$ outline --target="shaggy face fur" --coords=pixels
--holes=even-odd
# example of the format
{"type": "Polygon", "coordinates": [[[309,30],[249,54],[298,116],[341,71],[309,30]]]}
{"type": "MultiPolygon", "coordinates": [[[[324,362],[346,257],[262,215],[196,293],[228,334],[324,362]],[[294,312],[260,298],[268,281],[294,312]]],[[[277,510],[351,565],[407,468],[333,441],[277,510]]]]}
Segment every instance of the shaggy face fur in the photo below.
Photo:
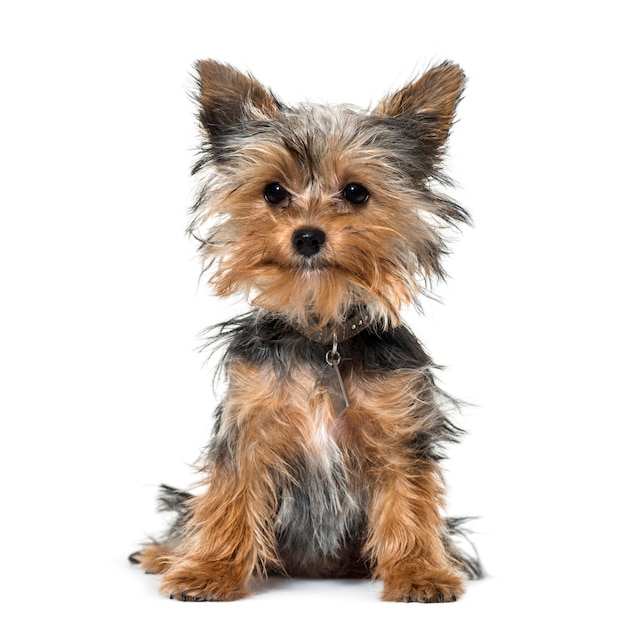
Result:
{"type": "Polygon", "coordinates": [[[287,319],[305,326],[313,320],[320,326],[342,321],[354,305],[364,303],[375,319],[385,326],[400,324],[399,308],[416,298],[423,280],[443,274],[439,258],[446,252],[440,224],[467,220],[467,214],[454,202],[430,191],[431,179],[445,180],[439,167],[455,109],[464,85],[464,75],[457,65],[445,64],[429,71],[424,77],[383,100],[370,115],[345,107],[306,106],[286,107],[253,79],[224,66],[202,61],[198,66],[200,78],[200,119],[207,137],[203,156],[195,170],[204,180],[191,230],[202,241],[205,260],[215,264],[212,282],[217,294],[252,293],[253,305],[283,314],[287,319]],[[320,252],[311,256],[300,255],[292,244],[293,233],[301,229],[319,230],[326,236],[320,252]],[[278,192],[267,203],[266,188],[273,183],[278,192]]]}
{"type": "Polygon", "coordinates": [[[222,343],[227,395],[217,410],[214,436],[203,459],[203,492],[195,496],[163,486],[161,507],[178,513],[167,535],[130,556],[148,572],[163,573],[162,592],[181,600],[231,600],[247,595],[250,577],[270,573],[315,576],[373,576],[384,581],[384,600],[432,602],[455,600],[463,591],[463,578],[481,576],[480,563],[455,544],[461,521],[442,518],[444,488],[439,466],[443,443],[456,440],[460,432],[446,416],[447,399],[436,387],[430,358],[401,320],[400,308],[415,301],[429,279],[442,276],[443,227],[469,219],[457,204],[432,190],[432,183],[446,182],[440,168],[445,145],[465,80],[459,66],[445,62],[385,99],[370,113],[346,107],[286,106],[252,77],[212,60],[197,64],[199,114],[204,140],[194,172],[201,182],[190,230],[199,241],[212,286],[218,295],[246,294],[254,307],[249,314],[222,324],[209,343],[222,343]]]}

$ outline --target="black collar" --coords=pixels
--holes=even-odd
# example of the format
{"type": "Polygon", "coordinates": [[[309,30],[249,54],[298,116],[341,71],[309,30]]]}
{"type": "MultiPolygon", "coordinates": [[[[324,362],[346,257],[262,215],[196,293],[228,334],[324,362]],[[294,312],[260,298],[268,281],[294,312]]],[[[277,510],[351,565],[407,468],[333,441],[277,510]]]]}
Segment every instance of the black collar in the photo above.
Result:
{"type": "Polygon", "coordinates": [[[313,341],[324,345],[337,344],[353,337],[368,327],[372,321],[372,317],[366,308],[362,308],[356,307],[350,315],[341,323],[331,323],[326,326],[319,329],[306,327],[302,325],[296,324],[294,328],[309,339],[313,341]]]}

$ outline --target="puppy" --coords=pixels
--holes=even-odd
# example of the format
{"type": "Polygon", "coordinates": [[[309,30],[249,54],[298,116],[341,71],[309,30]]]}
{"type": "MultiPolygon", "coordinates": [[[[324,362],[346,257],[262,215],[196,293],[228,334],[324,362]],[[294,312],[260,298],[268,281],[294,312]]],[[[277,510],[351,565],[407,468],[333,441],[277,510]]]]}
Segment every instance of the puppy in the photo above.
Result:
{"type": "Polygon", "coordinates": [[[245,295],[252,310],[215,328],[209,345],[220,348],[227,392],[216,413],[214,434],[202,463],[204,476],[199,496],[163,486],[160,506],[178,513],[167,534],[129,557],[149,572],[162,574],[161,591],[178,600],[233,600],[247,595],[250,578],[270,574],[320,577],[365,576],[383,580],[383,600],[441,602],[455,601],[464,591],[463,580],[482,576],[480,561],[456,545],[461,520],[443,518],[444,488],[439,464],[444,444],[456,440],[461,431],[446,416],[447,397],[436,387],[430,357],[401,319],[401,308],[417,302],[425,284],[444,275],[441,261],[446,252],[444,228],[470,221],[466,210],[433,189],[432,183],[448,183],[441,169],[443,153],[466,78],[459,66],[446,61],[385,98],[371,111],[316,105],[287,106],[251,76],[212,60],[197,63],[199,120],[204,139],[194,173],[200,184],[190,231],[198,240],[213,291],[219,296],[245,295]]]}

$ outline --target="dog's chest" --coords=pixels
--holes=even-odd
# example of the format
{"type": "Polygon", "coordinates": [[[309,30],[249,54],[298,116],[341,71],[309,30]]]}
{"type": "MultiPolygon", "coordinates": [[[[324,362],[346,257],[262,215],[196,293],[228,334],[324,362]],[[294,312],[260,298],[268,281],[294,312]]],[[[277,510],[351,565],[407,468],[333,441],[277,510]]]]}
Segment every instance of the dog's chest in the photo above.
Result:
{"type": "Polygon", "coordinates": [[[302,436],[296,457],[289,462],[289,470],[281,485],[279,496],[279,505],[276,521],[276,530],[281,544],[298,553],[300,558],[304,560],[318,554],[335,555],[344,545],[348,536],[353,536],[362,523],[363,508],[362,497],[352,479],[353,473],[348,467],[343,441],[337,439],[337,419],[332,410],[319,368],[309,364],[300,372],[298,393],[290,399],[300,421],[299,430],[302,436]]]}
{"type": "Polygon", "coordinates": [[[341,414],[340,405],[332,402],[331,393],[343,393],[335,373],[328,360],[332,347],[310,340],[278,318],[268,315],[250,315],[232,322],[226,361],[231,369],[235,410],[224,412],[224,423],[231,419],[243,426],[248,420],[257,426],[257,433],[269,446],[274,459],[278,505],[275,517],[275,530],[280,546],[301,563],[319,554],[334,556],[352,539],[359,536],[365,524],[366,492],[358,463],[358,432],[370,411],[371,399],[367,396],[379,387],[367,383],[382,380],[398,370],[419,369],[428,364],[428,359],[411,333],[403,327],[387,332],[371,327],[336,346],[341,358],[338,367],[345,386],[343,404],[350,403],[350,408],[341,414]]]}
{"type": "Polygon", "coordinates": [[[278,512],[276,519],[276,531],[281,545],[298,554],[302,561],[315,558],[320,554],[335,555],[343,548],[348,537],[355,535],[362,524],[363,508],[360,495],[356,491],[349,477],[343,453],[334,440],[330,431],[325,423],[318,423],[310,432],[309,446],[281,486],[278,512]]]}

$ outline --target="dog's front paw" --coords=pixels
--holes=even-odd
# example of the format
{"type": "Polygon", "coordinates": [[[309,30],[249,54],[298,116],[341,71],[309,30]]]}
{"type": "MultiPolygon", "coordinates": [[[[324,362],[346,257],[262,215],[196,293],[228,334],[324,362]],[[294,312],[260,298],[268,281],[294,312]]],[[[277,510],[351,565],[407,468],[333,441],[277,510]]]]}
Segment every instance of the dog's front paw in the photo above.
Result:
{"type": "Polygon", "coordinates": [[[163,577],[160,588],[161,592],[173,599],[196,602],[207,601],[230,601],[240,599],[249,594],[246,584],[242,581],[240,576],[228,575],[219,566],[199,562],[185,561],[180,564],[173,566],[163,577]]]}
{"type": "Polygon", "coordinates": [[[450,602],[456,601],[464,592],[462,578],[458,575],[451,571],[436,572],[396,574],[384,579],[384,586],[382,597],[386,601],[431,603],[450,602]]]}

